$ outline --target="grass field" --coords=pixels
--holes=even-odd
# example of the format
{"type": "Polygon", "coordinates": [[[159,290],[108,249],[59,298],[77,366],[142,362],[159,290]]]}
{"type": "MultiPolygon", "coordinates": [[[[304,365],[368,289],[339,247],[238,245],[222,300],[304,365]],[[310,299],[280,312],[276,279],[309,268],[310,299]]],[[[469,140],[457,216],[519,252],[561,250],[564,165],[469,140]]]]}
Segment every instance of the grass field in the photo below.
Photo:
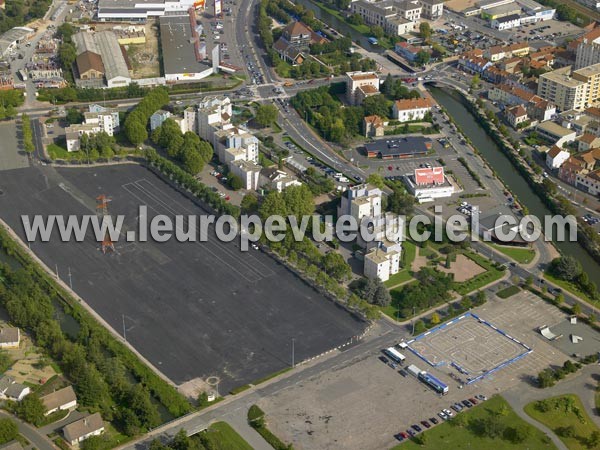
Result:
{"type": "Polygon", "coordinates": [[[206,436],[211,444],[210,448],[216,450],[252,450],[252,448],[230,425],[225,422],[216,422],[210,426],[206,432],[206,436]]]}
{"type": "Polygon", "coordinates": [[[47,151],[50,158],[54,160],[58,159],[71,160],[74,155],[70,153],[64,148],[54,143],[52,143],[47,146],[47,151]]]}
{"type": "Polygon", "coordinates": [[[591,304],[599,304],[596,302],[592,299],[575,285],[572,283],[556,278],[548,273],[544,273],[544,278],[548,280],[566,290],[574,295],[579,297],[587,302],[591,304]]]}
{"type": "Polygon", "coordinates": [[[389,280],[384,283],[387,288],[392,288],[400,284],[408,281],[412,279],[412,276],[410,272],[411,266],[416,256],[416,248],[415,244],[411,242],[405,241],[402,245],[402,263],[403,269],[398,272],[399,273],[393,275],[389,280]]]}
{"type": "Polygon", "coordinates": [[[600,436],[595,444],[590,443],[590,436],[595,432],[600,433],[600,430],[594,423],[587,414],[579,397],[570,394],[530,403],[525,408],[525,412],[531,417],[550,428],[565,444],[571,450],[586,450],[600,447],[600,436]]]}
{"type": "Polygon", "coordinates": [[[463,426],[447,422],[437,426],[425,432],[425,442],[421,445],[413,441],[406,442],[395,447],[394,450],[434,450],[449,449],[453,450],[462,449],[481,450],[485,449],[502,450],[548,450],[556,448],[544,433],[520,419],[502,397],[495,396],[482,404],[462,414],[463,426]],[[503,430],[503,434],[495,438],[490,438],[486,428],[483,424],[493,419],[498,429],[503,430]],[[523,430],[526,437],[522,442],[516,442],[510,438],[512,431],[517,428],[523,430]]]}
{"type": "Polygon", "coordinates": [[[503,299],[509,298],[513,295],[514,295],[520,291],[520,287],[513,285],[503,289],[497,293],[497,296],[503,299]]]}
{"type": "Polygon", "coordinates": [[[528,248],[521,248],[505,246],[494,244],[492,242],[491,246],[495,249],[519,263],[522,264],[527,264],[531,262],[535,256],[535,250],[528,248]]]}

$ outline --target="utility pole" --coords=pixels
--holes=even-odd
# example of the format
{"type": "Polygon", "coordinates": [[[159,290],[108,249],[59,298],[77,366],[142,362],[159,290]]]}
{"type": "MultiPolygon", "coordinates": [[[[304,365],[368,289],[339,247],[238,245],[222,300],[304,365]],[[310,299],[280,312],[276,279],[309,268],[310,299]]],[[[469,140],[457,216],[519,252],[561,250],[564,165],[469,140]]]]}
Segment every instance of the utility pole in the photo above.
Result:
{"type": "Polygon", "coordinates": [[[73,289],[72,284],[72,273],[71,275],[70,265],[68,268],[68,274],[70,287],[71,291],[73,289]]]}
{"type": "Polygon", "coordinates": [[[413,311],[412,328],[412,334],[414,337],[415,329],[415,318],[416,308],[417,307],[413,306],[413,311]]]}
{"type": "Polygon", "coordinates": [[[59,279],[58,267],[56,263],[55,265],[55,269],[56,279],[59,279]]]}
{"type": "Polygon", "coordinates": [[[125,341],[127,340],[126,335],[125,319],[125,315],[123,313],[122,316],[123,332],[123,337],[125,341]]]}
{"type": "Polygon", "coordinates": [[[291,352],[292,368],[296,367],[295,366],[295,338],[292,338],[291,341],[291,352]]]}

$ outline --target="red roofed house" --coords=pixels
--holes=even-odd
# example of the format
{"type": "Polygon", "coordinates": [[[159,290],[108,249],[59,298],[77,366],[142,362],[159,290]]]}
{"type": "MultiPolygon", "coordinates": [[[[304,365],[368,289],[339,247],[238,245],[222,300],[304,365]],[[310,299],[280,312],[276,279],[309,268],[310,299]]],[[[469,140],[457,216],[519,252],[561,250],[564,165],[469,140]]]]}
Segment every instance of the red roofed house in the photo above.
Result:
{"type": "Polygon", "coordinates": [[[364,117],[363,122],[364,137],[380,137],[384,136],[384,128],[386,124],[380,116],[376,115],[373,115],[364,117]]]}
{"type": "Polygon", "coordinates": [[[553,146],[546,156],[546,162],[547,166],[551,169],[555,169],[560,168],[560,166],[570,158],[570,153],[557,146],[553,146]]]}
{"type": "Polygon", "coordinates": [[[505,110],[505,116],[507,121],[513,128],[517,129],[520,124],[527,122],[528,118],[527,111],[522,105],[517,105],[512,107],[505,110]]]}
{"type": "Polygon", "coordinates": [[[393,118],[401,122],[417,120],[423,120],[426,114],[431,111],[432,104],[431,100],[427,98],[420,98],[416,99],[409,99],[397,100],[392,107],[393,111],[393,118]]]}
{"type": "Polygon", "coordinates": [[[327,42],[327,39],[316,33],[302,22],[294,21],[286,26],[283,30],[280,38],[274,43],[273,47],[281,58],[293,65],[301,64],[306,59],[304,53],[308,54],[309,44],[321,44],[327,42]]]}

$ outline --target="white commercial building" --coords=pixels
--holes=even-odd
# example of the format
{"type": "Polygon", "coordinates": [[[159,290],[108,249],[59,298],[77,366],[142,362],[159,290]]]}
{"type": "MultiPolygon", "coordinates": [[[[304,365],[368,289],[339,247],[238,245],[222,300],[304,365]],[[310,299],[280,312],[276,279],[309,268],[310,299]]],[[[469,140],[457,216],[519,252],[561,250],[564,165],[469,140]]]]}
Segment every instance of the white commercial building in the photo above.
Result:
{"type": "Polygon", "coordinates": [[[405,181],[409,191],[415,196],[416,200],[420,203],[430,202],[437,198],[442,198],[449,197],[453,194],[455,189],[453,184],[449,182],[444,173],[444,167],[435,167],[431,168],[421,168],[415,169],[414,174],[405,177],[405,181]]]}
{"type": "Polygon", "coordinates": [[[496,18],[491,20],[490,26],[501,31],[521,26],[521,20],[520,16],[515,14],[516,15],[511,15],[503,17],[496,18]]]}
{"type": "Polygon", "coordinates": [[[166,13],[183,12],[194,6],[195,0],[98,0],[98,19],[101,21],[115,21],[144,22],[149,18],[162,16],[166,13]]]}

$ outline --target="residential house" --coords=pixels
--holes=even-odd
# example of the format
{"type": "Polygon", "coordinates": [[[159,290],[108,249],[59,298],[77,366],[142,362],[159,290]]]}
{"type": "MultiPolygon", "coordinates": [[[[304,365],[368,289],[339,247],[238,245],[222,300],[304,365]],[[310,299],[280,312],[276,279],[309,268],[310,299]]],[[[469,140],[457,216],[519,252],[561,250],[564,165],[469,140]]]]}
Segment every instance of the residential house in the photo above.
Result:
{"type": "Polygon", "coordinates": [[[57,411],[72,410],[77,407],[77,398],[72,386],[67,386],[67,387],[57,390],[40,398],[46,409],[45,415],[49,415],[57,411]]]}
{"type": "Polygon", "coordinates": [[[74,446],[93,436],[97,436],[103,433],[105,429],[101,415],[98,413],[94,413],[67,425],[62,430],[65,439],[69,445],[74,446]]]}
{"type": "Polygon", "coordinates": [[[577,138],[578,150],[579,152],[583,152],[589,150],[593,148],[600,148],[600,137],[590,133],[586,133],[581,136],[577,138]]]}
{"type": "Polygon", "coordinates": [[[0,349],[14,348],[18,348],[20,343],[20,329],[16,327],[7,327],[0,329],[0,349]]]}
{"type": "Polygon", "coordinates": [[[5,399],[19,402],[27,395],[31,392],[29,387],[19,383],[16,383],[12,377],[4,375],[5,376],[0,377],[0,399],[5,399]]]}
{"type": "Polygon", "coordinates": [[[71,152],[80,150],[80,141],[81,137],[85,134],[89,136],[100,132],[102,130],[98,124],[74,124],[76,125],[71,125],[65,128],[67,151],[71,152]]]}
{"type": "Polygon", "coordinates": [[[363,122],[364,137],[380,137],[384,136],[384,129],[386,124],[380,116],[376,115],[373,115],[364,117],[363,122]]]}
{"type": "Polygon", "coordinates": [[[518,129],[520,125],[528,121],[529,119],[526,109],[521,105],[516,105],[505,110],[505,117],[507,121],[514,129],[518,129]]]}
{"type": "Polygon", "coordinates": [[[547,152],[546,157],[546,165],[551,169],[556,169],[560,168],[563,163],[567,161],[570,157],[570,153],[564,150],[557,146],[553,146],[550,151],[547,152]]]}
{"type": "Polygon", "coordinates": [[[404,122],[425,119],[426,114],[431,111],[432,104],[430,98],[420,98],[416,99],[404,99],[395,101],[392,107],[392,117],[400,122],[404,122]]]}
{"type": "Polygon", "coordinates": [[[414,62],[419,52],[423,48],[416,46],[412,45],[406,42],[400,42],[395,44],[395,52],[410,62],[414,62]]]}
{"type": "Polygon", "coordinates": [[[282,31],[280,38],[274,43],[273,47],[280,57],[280,58],[293,65],[302,64],[309,54],[309,46],[312,44],[323,43],[327,42],[327,39],[315,32],[309,27],[303,23],[298,21],[294,21],[287,25],[282,31]]]}

